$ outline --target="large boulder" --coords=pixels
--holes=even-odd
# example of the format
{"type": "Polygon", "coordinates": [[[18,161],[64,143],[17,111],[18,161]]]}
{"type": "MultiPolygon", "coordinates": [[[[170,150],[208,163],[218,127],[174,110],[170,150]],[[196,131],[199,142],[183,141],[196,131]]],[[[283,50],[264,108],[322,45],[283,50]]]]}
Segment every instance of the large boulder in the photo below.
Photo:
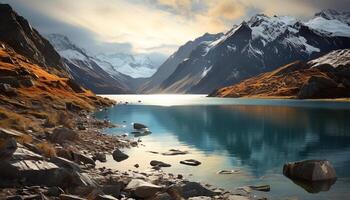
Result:
{"type": "Polygon", "coordinates": [[[17,148],[17,144],[15,139],[13,138],[8,138],[10,139],[0,140],[0,162],[6,160],[10,159],[15,152],[17,148]]]}
{"type": "Polygon", "coordinates": [[[149,198],[155,195],[155,194],[163,189],[163,187],[152,184],[139,179],[134,179],[132,180],[131,180],[125,189],[126,190],[130,191],[133,195],[134,196],[138,198],[149,198]]]}
{"type": "Polygon", "coordinates": [[[58,143],[62,143],[66,141],[74,141],[78,139],[79,137],[78,133],[71,129],[64,127],[59,127],[55,129],[54,128],[53,132],[50,137],[51,141],[58,143]]]}
{"type": "Polygon", "coordinates": [[[118,149],[115,149],[112,154],[114,160],[118,162],[120,162],[129,158],[129,156],[118,149]]]}
{"type": "Polygon", "coordinates": [[[189,182],[183,185],[179,188],[180,190],[181,196],[187,199],[191,197],[205,196],[212,197],[218,194],[206,188],[200,184],[196,182],[189,182]]]}
{"type": "Polygon", "coordinates": [[[307,161],[303,161],[287,163],[283,166],[283,174],[288,177],[292,179],[296,179],[310,181],[318,181],[333,180],[337,178],[336,173],[333,167],[329,161],[325,160],[305,160],[307,161]]]}

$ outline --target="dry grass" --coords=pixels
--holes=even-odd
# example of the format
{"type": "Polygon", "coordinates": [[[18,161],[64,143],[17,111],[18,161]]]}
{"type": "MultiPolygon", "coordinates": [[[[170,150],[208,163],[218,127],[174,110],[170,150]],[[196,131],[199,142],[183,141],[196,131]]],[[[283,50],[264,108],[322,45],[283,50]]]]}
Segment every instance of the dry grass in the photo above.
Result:
{"type": "Polygon", "coordinates": [[[36,144],[36,146],[41,153],[42,154],[47,157],[51,157],[50,158],[57,156],[56,153],[56,151],[54,147],[51,143],[47,142],[44,142],[36,144]]]}

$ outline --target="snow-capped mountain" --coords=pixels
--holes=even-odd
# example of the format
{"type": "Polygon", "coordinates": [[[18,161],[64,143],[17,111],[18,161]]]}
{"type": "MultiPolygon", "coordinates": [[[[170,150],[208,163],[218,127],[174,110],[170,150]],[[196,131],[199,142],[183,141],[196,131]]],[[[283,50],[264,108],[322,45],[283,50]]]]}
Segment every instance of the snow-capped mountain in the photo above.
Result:
{"type": "Polygon", "coordinates": [[[161,83],[171,75],[179,64],[186,61],[190,56],[191,52],[199,46],[203,46],[203,48],[207,46],[207,45],[221,37],[224,33],[212,34],[207,33],[202,36],[198,38],[193,41],[188,42],[182,46],[165,61],[159,68],[156,73],[145,82],[139,89],[140,92],[146,92],[151,93],[149,92],[155,93],[160,92],[160,88],[159,87],[161,83]]]}
{"type": "Polygon", "coordinates": [[[126,85],[126,81],[131,78],[123,74],[114,72],[113,76],[106,72],[99,64],[94,57],[91,56],[81,48],[72,43],[67,37],[59,34],[51,34],[47,36],[47,37],[56,50],[61,56],[65,65],[66,65],[73,77],[81,84],[85,87],[90,89],[96,93],[130,93],[130,88],[126,85]]]}
{"type": "Polygon", "coordinates": [[[133,55],[129,54],[119,53],[112,54],[102,54],[96,55],[95,61],[100,64],[100,65],[104,70],[113,75],[121,73],[128,75],[134,78],[140,78],[149,77],[153,75],[157,71],[157,67],[151,60],[148,56],[140,54],[133,55]]]}
{"type": "Polygon", "coordinates": [[[234,27],[224,35],[216,40],[197,47],[191,52],[189,57],[178,65],[175,71],[166,79],[160,85],[162,92],[175,93],[209,93],[215,89],[236,83],[242,80],[260,73],[270,71],[285,64],[298,60],[306,61],[317,57],[336,49],[350,48],[350,39],[349,12],[339,12],[327,10],[316,14],[312,19],[306,21],[302,21],[293,17],[285,16],[273,16],[271,17],[261,14],[254,16],[248,21],[234,27]]]}

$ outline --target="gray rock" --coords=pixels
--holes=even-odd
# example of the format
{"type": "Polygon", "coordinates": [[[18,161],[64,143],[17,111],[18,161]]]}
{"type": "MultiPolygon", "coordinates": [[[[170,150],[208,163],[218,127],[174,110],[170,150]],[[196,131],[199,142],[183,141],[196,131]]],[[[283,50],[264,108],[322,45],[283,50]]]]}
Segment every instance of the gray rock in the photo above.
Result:
{"type": "Polygon", "coordinates": [[[56,156],[58,157],[54,157],[49,160],[58,166],[66,169],[70,171],[72,171],[81,172],[81,168],[75,163],[67,159],[60,157],[56,156]]]}
{"type": "Polygon", "coordinates": [[[202,163],[198,161],[193,159],[186,159],[188,160],[180,161],[181,164],[193,166],[197,166],[201,164],[202,163]]]}
{"type": "Polygon", "coordinates": [[[335,179],[337,178],[336,173],[333,167],[329,161],[325,160],[305,160],[307,161],[303,161],[287,163],[283,166],[283,174],[288,177],[292,179],[299,179],[309,181],[322,181],[335,179]]]}
{"type": "Polygon", "coordinates": [[[17,90],[10,85],[8,84],[0,83],[0,92],[5,94],[9,96],[16,96],[17,94],[17,90]]]}
{"type": "Polygon", "coordinates": [[[45,194],[45,195],[50,196],[57,197],[61,195],[62,194],[64,194],[64,191],[59,187],[50,187],[45,194]]]}
{"type": "Polygon", "coordinates": [[[102,188],[101,188],[104,194],[111,195],[117,198],[120,196],[121,191],[124,186],[124,183],[122,182],[117,182],[117,183],[110,185],[103,185],[102,188]]]}
{"type": "Polygon", "coordinates": [[[154,200],[174,200],[174,198],[173,198],[167,193],[157,193],[156,195],[151,198],[154,200]]]}
{"type": "Polygon", "coordinates": [[[125,189],[132,192],[133,195],[138,198],[148,198],[154,196],[155,194],[163,189],[161,186],[158,186],[144,181],[139,179],[135,179],[131,180],[125,189]]]}
{"type": "Polygon", "coordinates": [[[148,127],[146,125],[139,123],[133,123],[133,128],[137,130],[147,129],[148,127]]]}
{"type": "Polygon", "coordinates": [[[15,77],[7,76],[9,77],[0,77],[0,83],[8,84],[12,86],[10,87],[19,88],[20,86],[20,81],[15,77]]]}
{"type": "Polygon", "coordinates": [[[60,200],[86,200],[88,199],[82,198],[81,197],[74,195],[62,194],[59,196],[60,200]]]}
{"type": "Polygon", "coordinates": [[[171,167],[171,165],[167,163],[161,162],[163,161],[152,160],[150,163],[151,166],[166,167],[171,167]]]}
{"type": "Polygon", "coordinates": [[[319,76],[311,76],[308,81],[308,82],[304,84],[297,95],[298,98],[302,99],[315,98],[319,98],[323,97],[324,93],[328,92],[327,91],[327,90],[331,90],[335,88],[337,88],[338,84],[333,80],[327,77],[319,76]]]}
{"type": "Polygon", "coordinates": [[[129,156],[124,153],[118,149],[116,149],[114,150],[112,155],[114,160],[118,162],[120,162],[126,159],[128,159],[129,156]]]}
{"type": "Polygon", "coordinates": [[[67,128],[64,127],[54,128],[52,135],[51,133],[50,139],[54,142],[58,143],[62,143],[66,141],[74,141],[78,139],[79,137],[78,132],[77,134],[74,130],[67,128]]]}
{"type": "Polygon", "coordinates": [[[118,199],[112,196],[108,195],[99,195],[94,199],[97,200],[118,200],[118,199]]]}
{"type": "Polygon", "coordinates": [[[95,153],[92,158],[93,160],[97,160],[101,162],[107,162],[106,155],[103,153],[97,152],[99,153],[95,153]]]}
{"type": "Polygon", "coordinates": [[[22,80],[21,79],[20,84],[23,85],[25,87],[30,88],[28,87],[32,87],[36,84],[30,79],[32,78],[26,78],[22,80]]]}
{"type": "Polygon", "coordinates": [[[187,183],[181,187],[181,192],[183,197],[187,199],[188,198],[192,197],[205,196],[211,197],[216,195],[218,194],[206,188],[200,184],[196,182],[189,182],[187,183]]]}
{"type": "Polygon", "coordinates": [[[269,192],[270,190],[270,185],[262,185],[258,186],[248,186],[253,190],[265,192],[269,192]]]}
{"type": "Polygon", "coordinates": [[[85,155],[78,152],[73,152],[73,158],[74,162],[78,163],[79,164],[89,164],[94,166],[96,165],[94,160],[88,156],[85,155]]]}
{"type": "Polygon", "coordinates": [[[184,155],[189,153],[187,151],[183,151],[175,149],[171,149],[167,152],[162,153],[162,155],[170,156],[177,155],[184,155]]]}

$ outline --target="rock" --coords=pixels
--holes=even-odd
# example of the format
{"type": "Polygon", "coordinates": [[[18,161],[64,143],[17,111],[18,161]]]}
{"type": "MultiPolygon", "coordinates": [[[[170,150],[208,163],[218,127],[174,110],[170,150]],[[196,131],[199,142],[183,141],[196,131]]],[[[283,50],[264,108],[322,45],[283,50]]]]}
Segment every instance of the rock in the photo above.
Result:
{"type": "Polygon", "coordinates": [[[102,186],[102,190],[104,194],[111,195],[116,198],[118,198],[120,195],[122,189],[124,185],[123,182],[118,182],[112,185],[104,185],[102,186]]]}
{"type": "Polygon", "coordinates": [[[8,84],[0,83],[0,92],[10,96],[17,96],[17,90],[10,85],[8,84]]]}
{"type": "Polygon", "coordinates": [[[125,189],[131,191],[134,196],[138,198],[148,198],[154,196],[155,194],[163,189],[161,186],[158,186],[144,181],[139,179],[135,179],[131,180],[125,189]]]}
{"type": "Polygon", "coordinates": [[[133,123],[133,128],[137,130],[145,129],[149,128],[145,125],[140,123],[133,123]]]}
{"type": "Polygon", "coordinates": [[[135,164],[134,166],[135,168],[139,168],[139,164],[135,164]]]}
{"type": "Polygon", "coordinates": [[[270,190],[270,185],[263,185],[259,186],[248,186],[253,190],[266,192],[269,192],[270,190]]]}
{"type": "Polygon", "coordinates": [[[118,200],[118,199],[112,196],[108,195],[99,195],[94,199],[97,200],[118,200]]]}
{"type": "Polygon", "coordinates": [[[134,147],[138,146],[138,142],[137,141],[134,141],[130,142],[130,144],[133,148],[134,147]]]}
{"type": "Polygon", "coordinates": [[[0,83],[11,85],[11,87],[18,88],[20,87],[20,81],[15,77],[8,76],[6,77],[0,77],[0,83]]]}
{"type": "Polygon", "coordinates": [[[81,93],[85,92],[83,88],[73,80],[71,79],[70,78],[67,82],[67,85],[71,87],[72,90],[76,93],[81,93]]]}
{"type": "Polygon", "coordinates": [[[66,104],[66,108],[68,111],[75,112],[79,112],[83,110],[83,109],[82,107],[71,102],[67,102],[66,104]]]}
{"type": "Polygon", "coordinates": [[[211,200],[212,198],[211,197],[203,196],[199,196],[197,197],[193,197],[187,199],[189,200],[211,200]]]}
{"type": "Polygon", "coordinates": [[[22,80],[21,79],[20,84],[27,88],[32,87],[35,85],[33,81],[29,78],[26,78],[22,80]]]}
{"type": "Polygon", "coordinates": [[[183,175],[179,174],[177,175],[177,179],[183,179],[183,175]]]}
{"type": "Polygon", "coordinates": [[[220,174],[236,174],[240,172],[239,170],[221,170],[216,173],[220,174]]]}
{"type": "Polygon", "coordinates": [[[71,161],[61,157],[54,157],[49,160],[58,166],[66,169],[70,171],[74,171],[81,172],[81,168],[75,163],[71,161]]]}
{"type": "Polygon", "coordinates": [[[150,163],[151,166],[166,167],[171,167],[171,165],[163,162],[161,161],[152,160],[150,163]]]}
{"type": "Polygon", "coordinates": [[[20,195],[13,195],[15,196],[10,196],[6,197],[6,200],[24,200],[24,197],[20,195]]]}
{"type": "Polygon", "coordinates": [[[71,129],[63,127],[59,127],[54,129],[53,132],[50,137],[51,141],[58,143],[62,143],[66,141],[74,141],[78,139],[79,137],[78,133],[77,133],[71,129]]]}
{"type": "Polygon", "coordinates": [[[187,151],[183,151],[175,149],[171,149],[167,152],[161,154],[164,155],[168,156],[177,155],[184,155],[189,153],[187,151]]]}
{"type": "Polygon", "coordinates": [[[174,200],[174,198],[173,198],[167,193],[157,193],[156,195],[152,197],[152,200],[174,200]]]}
{"type": "Polygon", "coordinates": [[[97,152],[99,153],[95,153],[92,158],[92,159],[96,161],[97,160],[101,162],[107,162],[106,155],[103,153],[97,152]]]}
{"type": "Polygon", "coordinates": [[[336,179],[337,178],[336,173],[333,167],[329,161],[325,160],[305,160],[307,161],[303,161],[287,163],[283,166],[283,174],[288,177],[292,179],[297,179],[309,181],[320,181],[336,179]]]}
{"type": "Polygon", "coordinates": [[[192,197],[205,196],[211,197],[216,195],[216,193],[204,187],[200,184],[196,182],[189,182],[187,183],[181,187],[181,191],[182,195],[185,199],[192,197]]]}
{"type": "Polygon", "coordinates": [[[193,166],[197,166],[201,164],[202,163],[198,161],[193,159],[186,159],[188,160],[180,161],[181,164],[193,166]]]}
{"type": "Polygon", "coordinates": [[[62,194],[64,194],[64,191],[59,187],[50,187],[45,194],[45,195],[50,196],[57,197],[61,195],[62,194]]]}
{"type": "Polygon", "coordinates": [[[225,199],[230,200],[250,200],[250,198],[245,196],[237,195],[227,195],[229,196],[225,199]]]}
{"type": "Polygon", "coordinates": [[[59,196],[60,200],[87,200],[85,198],[81,198],[81,197],[74,195],[62,194],[59,196]]]}
{"type": "Polygon", "coordinates": [[[116,149],[114,150],[112,155],[114,160],[118,162],[120,162],[126,159],[128,159],[129,156],[124,153],[118,149],[116,149]]]}
{"type": "Polygon", "coordinates": [[[15,139],[13,138],[8,138],[10,139],[0,140],[0,161],[2,161],[10,159],[17,149],[17,143],[15,139]]]}
{"type": "Polygon", "coordinates": [[[73,161],[79,164],[89,164],[93,166],[95,166],[96,165],[94,160],[88,156],[85,155],[78,152],[73,152],[73,161]]]}

